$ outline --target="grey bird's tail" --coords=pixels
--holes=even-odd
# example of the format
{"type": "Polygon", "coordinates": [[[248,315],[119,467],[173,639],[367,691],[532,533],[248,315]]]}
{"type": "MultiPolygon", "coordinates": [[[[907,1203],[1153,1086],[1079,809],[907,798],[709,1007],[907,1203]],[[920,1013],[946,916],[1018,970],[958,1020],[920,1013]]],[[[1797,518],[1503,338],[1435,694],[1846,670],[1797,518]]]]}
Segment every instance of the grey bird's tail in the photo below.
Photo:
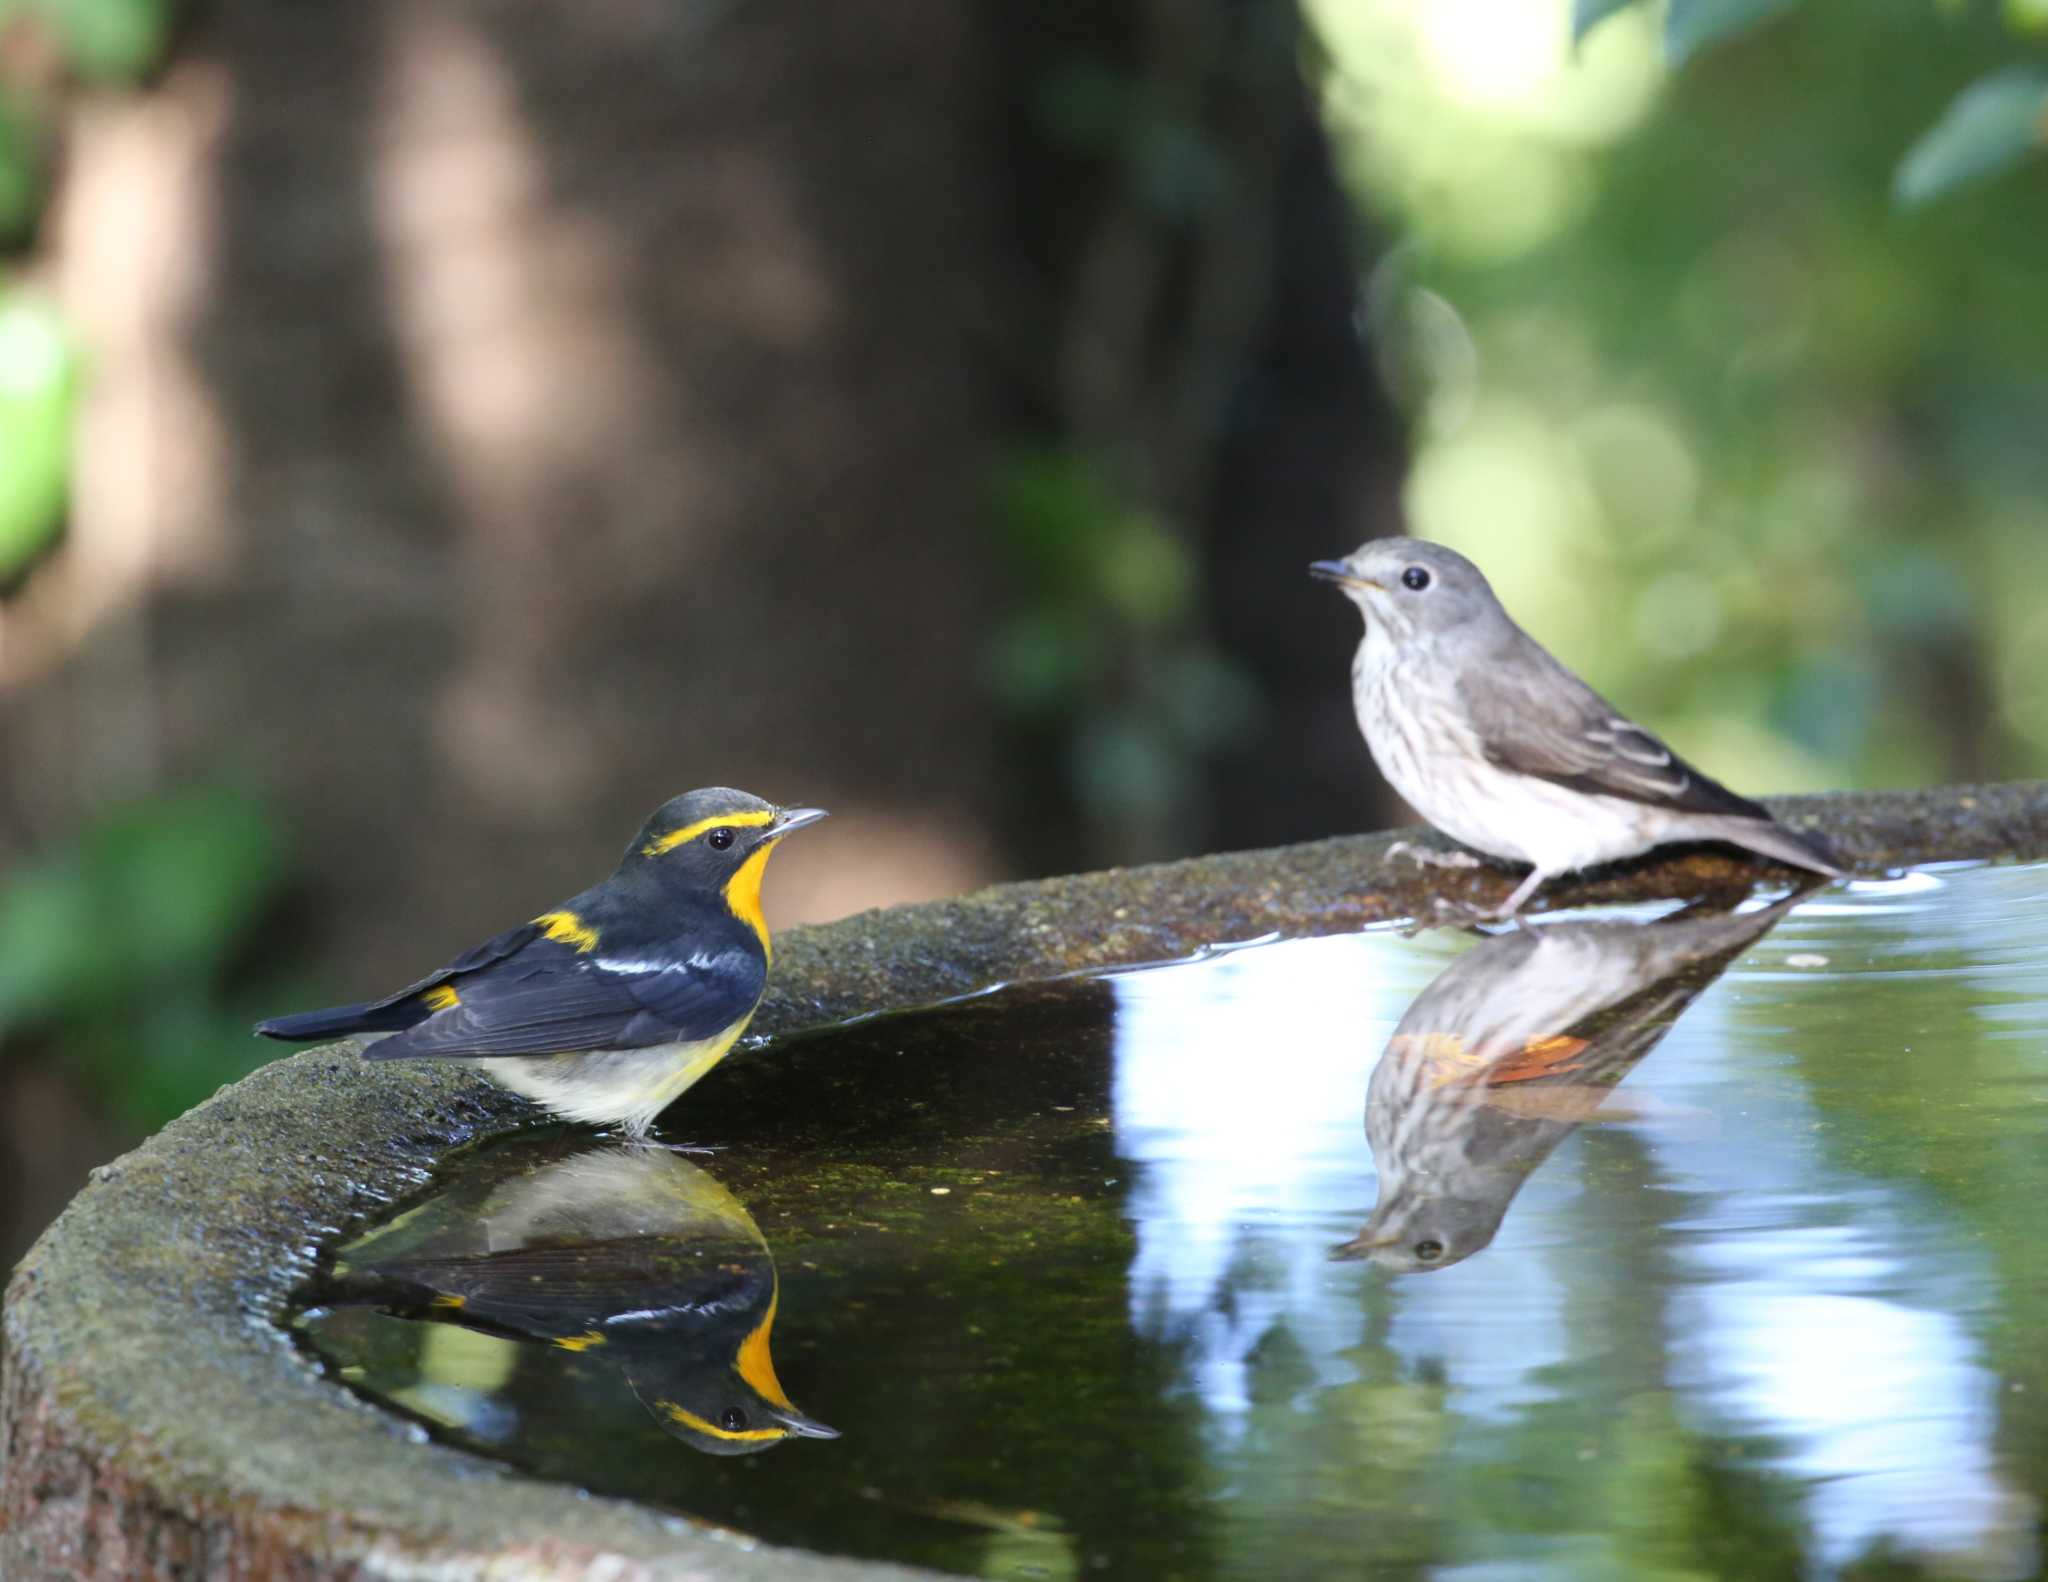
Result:
{"type": "Polygon", "coordinates": [[[1688,821],[1688,831],[1698,838],[1725,841],[1779,861],[1839,879],[1850,877],[1838,858],[1817,836],[1794,832],[1775,822],[1728,816],[1707,816],[1688,821]]]}

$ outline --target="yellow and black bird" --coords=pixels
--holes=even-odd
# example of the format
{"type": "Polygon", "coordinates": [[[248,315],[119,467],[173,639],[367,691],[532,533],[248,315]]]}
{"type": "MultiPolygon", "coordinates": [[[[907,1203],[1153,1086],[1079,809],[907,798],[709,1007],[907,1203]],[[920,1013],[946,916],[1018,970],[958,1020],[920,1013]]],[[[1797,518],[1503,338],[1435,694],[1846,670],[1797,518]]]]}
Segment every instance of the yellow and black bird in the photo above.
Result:
{"type": "MultiPolygon", "coordinates": [[[[547,1347],[530,1353],[542,1400],[573,1383],[547,1368],[549,1356],[615,1368],[661,1429],[695,1449],[717,1455],[748,1455],[796,1438],[830,1440],[838,1432],[794,1407],[777,1376],[770,1350],[780,1286],[773,1254],[748,1210],[709,1173],[666,1152],[623,1145],[582,1146],[498,1184],[477,1210],[434,1198],[344,1249],[314,1292],[320,1307],[372,1306],[399,1317],[547,1347]]],[[[422,1346],[410,1395],[434,1380],[435,1352],[422,1346]]]]}
{"type": "Polygon", "coordinates": [[[361,1051],[372,1060],[431,1058],[475,1060],[491,1078],[571,1120],[622,1126],[642,1138],[656,1116],[722,1059],[750,1021],[765,988],[771,940],[759,905],[766,861],[780,838],[825,816],[820,808],[780,808],[739,790],[708,787],[671,799],[647,821],[612,876],[560,906],[485,942],[417,982],[383,999],[262,1021],[256,1032],[278,1039],[303,1041],[352,1034],[390,1034],[361,1051]]]}

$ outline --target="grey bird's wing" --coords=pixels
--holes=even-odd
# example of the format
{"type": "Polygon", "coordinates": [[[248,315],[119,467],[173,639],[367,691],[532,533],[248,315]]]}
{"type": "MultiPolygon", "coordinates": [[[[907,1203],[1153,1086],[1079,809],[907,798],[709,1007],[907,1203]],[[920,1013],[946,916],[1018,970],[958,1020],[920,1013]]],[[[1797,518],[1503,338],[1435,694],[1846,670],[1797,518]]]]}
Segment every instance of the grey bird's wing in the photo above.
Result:
{"type": "Polygon", "coordinates": [[[1514,650],[1459,678],[1458,689],[1487,759],[1497,766],[1589,793],[1621,798],[1679,812],[1771,821],[1770,812],[1692,767],[1655,736],[1632,722],[1518,628],[1514,650]]]}

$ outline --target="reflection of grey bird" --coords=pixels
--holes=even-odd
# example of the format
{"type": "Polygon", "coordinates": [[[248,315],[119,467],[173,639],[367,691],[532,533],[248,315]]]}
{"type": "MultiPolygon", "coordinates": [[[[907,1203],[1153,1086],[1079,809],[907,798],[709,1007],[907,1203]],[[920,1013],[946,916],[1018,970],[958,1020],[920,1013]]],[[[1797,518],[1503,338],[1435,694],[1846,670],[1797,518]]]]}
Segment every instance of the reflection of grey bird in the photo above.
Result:
{"type": "Polygon", "coordinates": [[[1453,838],[1484,853],[1533,864],[1533,870],[1494,915],[1509,917],[1550,877],[1680,841],[1723,841],[1830,877],[1844,877],[1833,856],[1811,837],[1786,830],[1764,809],[1690,767],[1653,735],[1630,722],[1514,623],[1477,567],[1448,548],[1407,537],[1369,541],[1345,560],[1314,563],[1312,573],[1338,583],[1366,616],[1366,633],[1351,671],[1357,720],[1383,776],[1416,812],[1453,838]]]}
{"type": "Polygon", "coordinates": [[[1660,922],[1561,924],[1487,937],[1432,982],[1407,1010],[1370,1078],[1365,1127],[1379,1178],[1379,1199],[1361,1233],[1332,1254],[1340,1258],[1368,1258],[1399,1273],[1448,1267],[1487,1246],[1523,1182],[1602,1101],[1725,967],[1804,898],[1804,891],[1766,908],[1738,914],[1681,914],[1660,922]]]}
{"type": "Polygon", "coordinates": [[[345,1251],[320,1299],[326,1306],[372,1305],[405,1317],[442,1322],[610,1359],[661,1426],[695,1448],[717,1454],[746,1454],[792,1437],[835,1438],[837,1433],[794,1408],[777,1378],[769,1349],[779,1287],[772,1255],[746,1208],[705,1171],[670,1153],[629,1146],[599,1146],[550,1163],[497,1187],[475,1213],[430,1201],[345,1251]]]}

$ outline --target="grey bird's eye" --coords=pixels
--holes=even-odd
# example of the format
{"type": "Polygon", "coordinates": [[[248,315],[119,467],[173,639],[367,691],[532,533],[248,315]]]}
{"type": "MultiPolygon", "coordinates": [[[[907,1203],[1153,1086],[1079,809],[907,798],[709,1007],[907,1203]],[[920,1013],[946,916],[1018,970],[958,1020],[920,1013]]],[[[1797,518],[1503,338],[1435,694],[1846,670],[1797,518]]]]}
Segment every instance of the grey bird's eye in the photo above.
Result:
{"type": "Polygon", "coordinates": [[[720,1427],[729,1432],[743,1431],[747,1427],[748,1419],[744,1411],[736,1407],[729,1407],[720,1416],[720,1427]]]}
{"type": "Polygon", "coordinates": [[[1433,1239],[1417,1242],[1412,1250],[1419,1261],[1426,1263],[1435,1262],[1443,1256],[1444,1249],[1442,1243],[1433,1239]]]}
{"type": "Polygon", "coordinates": [[[1411,591],[1422,591],[1430,585],[1431,575],[1427,569],[1418,565],[1411,565],[1404,570],[1401,577],[1402,584],[1411,591]]]}
{"type": "Polygon", "coordinates": [[[732,845],[735,838],[735,831],[728,827],[721,827],[711,830],[706,836],[706,842],[712,849],[722,851],[727,849],[732,845]]]}

